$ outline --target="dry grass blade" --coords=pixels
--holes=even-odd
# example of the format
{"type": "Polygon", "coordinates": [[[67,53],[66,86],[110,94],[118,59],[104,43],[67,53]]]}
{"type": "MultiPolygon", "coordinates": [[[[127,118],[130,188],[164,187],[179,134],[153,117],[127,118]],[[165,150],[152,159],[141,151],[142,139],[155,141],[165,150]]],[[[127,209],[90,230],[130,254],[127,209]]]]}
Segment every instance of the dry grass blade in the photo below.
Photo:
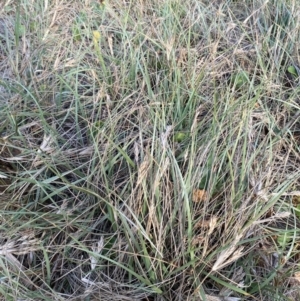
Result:
{"type": "Polygon", "coordinates": [[[240,258],[245,254],[241,251],[243,251],[244,247],[237,247],[238,243],[242,240],[243,234],[239,234],[228,248],[222,251],[218,256],[218,258],[214,264],[212,268],[213,273],[214,272],[226,266],[240,258]]]}

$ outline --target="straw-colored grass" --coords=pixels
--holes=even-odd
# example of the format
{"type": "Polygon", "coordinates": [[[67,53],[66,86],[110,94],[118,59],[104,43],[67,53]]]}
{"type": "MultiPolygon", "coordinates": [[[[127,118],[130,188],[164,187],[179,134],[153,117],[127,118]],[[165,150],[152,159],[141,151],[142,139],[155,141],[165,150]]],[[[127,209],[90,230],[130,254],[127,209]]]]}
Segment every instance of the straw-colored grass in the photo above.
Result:
{"type": "Polygon", "coordinates": [[[204,0],[132,0],[127,1],[5,0],[0,3],[0,290],[1,300],[120,300],[153,301],[172,300],[219,301],[258,300],[300,300],[299,236],[300,196],[299,147],[300,143],[299,26],[300,3],[295,0],[208,1],[204,0]]]}

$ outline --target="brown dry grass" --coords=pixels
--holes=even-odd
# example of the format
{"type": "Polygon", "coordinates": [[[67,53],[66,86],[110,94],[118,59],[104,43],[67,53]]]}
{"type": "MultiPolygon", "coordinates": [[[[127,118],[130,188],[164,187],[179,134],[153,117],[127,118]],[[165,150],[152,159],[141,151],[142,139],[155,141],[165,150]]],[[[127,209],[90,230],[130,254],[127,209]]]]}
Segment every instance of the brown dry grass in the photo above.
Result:
{"type": "Polygon", "coordinates": [[[291,66],[298,68],[299,6],[296,1],[176,1],[44,1],[20,0],[0,3],[0,131],[0,293],[4,300],[245,300],[297,300],[299,267],[299,133],[299,80],[286,70],[291,66]]]}

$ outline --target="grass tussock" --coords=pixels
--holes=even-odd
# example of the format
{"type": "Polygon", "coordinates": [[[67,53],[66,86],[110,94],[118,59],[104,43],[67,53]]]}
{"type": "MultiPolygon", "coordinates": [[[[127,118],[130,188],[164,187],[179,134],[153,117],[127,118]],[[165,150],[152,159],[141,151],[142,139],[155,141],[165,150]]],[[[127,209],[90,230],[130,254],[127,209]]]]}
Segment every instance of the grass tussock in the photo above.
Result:
{"type": "Polygon", "coordinates": [[[299,266],[300,238],[299,105],[299,5],[297,0],[209,1],[152,0],[120,1],[41,1],[3,1],[0,5],[0,293],[2,300],[214,300],[299,300],[300,271],[299,266]]]}

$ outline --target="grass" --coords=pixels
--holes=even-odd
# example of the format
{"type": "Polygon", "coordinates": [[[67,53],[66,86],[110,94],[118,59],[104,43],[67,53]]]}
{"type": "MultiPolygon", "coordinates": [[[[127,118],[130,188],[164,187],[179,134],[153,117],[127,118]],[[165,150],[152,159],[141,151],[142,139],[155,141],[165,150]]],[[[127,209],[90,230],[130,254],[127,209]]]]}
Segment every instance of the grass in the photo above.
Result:
{"type": "Polygon", "coordinates": [[[0,217],[0,300],[196,300],[210,301],[265,300],[299,300],[300,269],[298,264],[300,253],[299,92],[299,5],[297,0],[209,1],[154,0],[134,1],[52,1],[10,0],[0,4],[0,217]]]}

